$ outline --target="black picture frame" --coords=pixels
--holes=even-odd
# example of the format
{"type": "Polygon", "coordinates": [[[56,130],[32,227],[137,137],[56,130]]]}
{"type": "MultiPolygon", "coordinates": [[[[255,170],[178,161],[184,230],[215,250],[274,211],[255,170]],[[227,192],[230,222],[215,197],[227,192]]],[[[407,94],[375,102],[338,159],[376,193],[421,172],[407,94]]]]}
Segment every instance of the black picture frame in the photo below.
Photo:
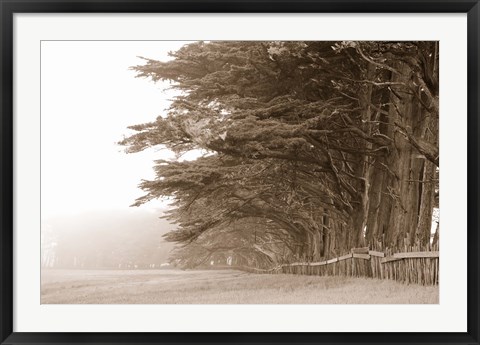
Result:
{"type": "Polygon", "coordinates": [[[61,0],[0,0],[1,16],[1,114],[0,119],[1,139],[0,162],[1,169],[0,192],[0,244],[1,248],[0,263],[0,344],[116,344],[195,344],[226,343],[248,344],[287,343],[363,344],[382,343],[411,344],[479,344],[479,282],[480,278],[479,263],[479,209],[478,205],[479,187],[479,100],[479,26],[480,5],[478,0],[408,0],[400,1],[372,0],[364,1],[342,0],[230,0],[142,0],[104,1],[84,0],[71,1],[61,0]],[[468,224],[468,330],[464,333],[222,333],[31,333],[13,332],[13,211],[13,184],[14,178],[13,157],[13,17],[15,13],[188,13],[385,13],[468,13],[468,224]]]}

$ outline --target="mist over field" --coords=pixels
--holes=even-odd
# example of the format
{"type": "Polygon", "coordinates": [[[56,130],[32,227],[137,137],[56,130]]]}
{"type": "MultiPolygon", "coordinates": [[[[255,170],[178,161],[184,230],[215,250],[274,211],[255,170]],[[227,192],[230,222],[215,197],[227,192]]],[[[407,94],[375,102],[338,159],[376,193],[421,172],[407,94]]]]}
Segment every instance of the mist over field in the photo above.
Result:
{"type": "Polygon", "coordinates": [[[165,220],[159,218],[160,212],[132,208],[126,212],[122,210],[108,210],[83,212],[73,215],[51,217],[42,224],[42,263],[45,268],[151,268],[167,262],[170,251],[174,245],[163,240],[162,235],[173,229],[172,225],[165,220]]]}

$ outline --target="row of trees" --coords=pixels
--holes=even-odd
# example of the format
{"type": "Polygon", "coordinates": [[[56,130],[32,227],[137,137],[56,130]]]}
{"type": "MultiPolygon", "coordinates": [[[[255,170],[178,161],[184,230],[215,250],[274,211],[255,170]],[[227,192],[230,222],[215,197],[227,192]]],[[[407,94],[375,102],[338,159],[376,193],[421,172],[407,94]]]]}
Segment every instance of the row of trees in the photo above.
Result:
{"type": "Polygon", "coordinates": [[[193,42],[171,54],[174,59],[166,63],[145,58],[145,63],[132,68],[141,76],[155,81],[169,81],[179,92],[167,113],[152,122],[129,127],[136,132],[121,142],[131,154],[156,145],[167,148],[178,154],[200,149],[207,153],[193,161],[175,161],[157,160],[155,164],[156,178],[139,185],[147,193],[135,202],[137,206],[156,198],[169,197],[175,200],[167,218],[178,227],[166,235],[166,240],[180,244],[172,259],[187,267],[199,265],[217,256],[232,255],[236,262],[267,267],[277,263],[299,259],[318,260],[343,253],[354,247],[396,248],[408,245],[429,246],[433,211],[438,202],[439,147],[438,142],[439,101],[438,96],[438,42],[246,42],[193,42]]]}

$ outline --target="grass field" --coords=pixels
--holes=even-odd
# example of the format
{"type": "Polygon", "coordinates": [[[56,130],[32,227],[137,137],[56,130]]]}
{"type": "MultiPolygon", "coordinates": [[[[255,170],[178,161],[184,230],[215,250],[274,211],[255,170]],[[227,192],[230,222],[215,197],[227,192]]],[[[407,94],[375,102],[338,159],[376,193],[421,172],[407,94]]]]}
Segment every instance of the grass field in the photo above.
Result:
{"type": "Polygon", "coordinates": [[[178,270],[42,270],[41,304],[48,304],[259,304],[430,304],[439,303],[438,286],[405,285],[391,281],[362,278],[306,276],[284,274],[276,275],[254,274],[231,270],[182,271],[178,270]]]}

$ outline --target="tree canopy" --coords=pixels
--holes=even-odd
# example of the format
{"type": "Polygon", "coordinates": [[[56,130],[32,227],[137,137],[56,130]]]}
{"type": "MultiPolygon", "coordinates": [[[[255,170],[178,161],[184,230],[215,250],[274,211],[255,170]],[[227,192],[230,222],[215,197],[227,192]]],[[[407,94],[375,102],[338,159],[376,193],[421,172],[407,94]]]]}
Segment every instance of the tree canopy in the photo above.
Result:
{"type": "Polygon", "coordinates": [[[287,42],[226,42],[193,42],[170,54],[173,60],[165,62],[144,58],[144,64],[133,67],[139,77],[169,81],[179,92],[168,111],[151,122],[130,126],[135,133],[120,142],[131,153],[159,145],[180,154],[200,149],[208,154],[195,160],[182,162],[161,160],[155,162],[156,179],[139,184],[146,194],[135,202],[137,206],[155,198],[170,197],[176,201],[167,216],[178,228],[166,234],[166,239],[180,244],[173,259],[187,266],[195,266],[213,257],[231,255],[239,262],[265,267],[281,262],[302,258],[308,260],[331,257],[359,246],[380,248],[412,245],[429,246],[432,213],[438,199],[439,152],[438,147],[438,42],[331,42],[327,41],[287,42]]]}

